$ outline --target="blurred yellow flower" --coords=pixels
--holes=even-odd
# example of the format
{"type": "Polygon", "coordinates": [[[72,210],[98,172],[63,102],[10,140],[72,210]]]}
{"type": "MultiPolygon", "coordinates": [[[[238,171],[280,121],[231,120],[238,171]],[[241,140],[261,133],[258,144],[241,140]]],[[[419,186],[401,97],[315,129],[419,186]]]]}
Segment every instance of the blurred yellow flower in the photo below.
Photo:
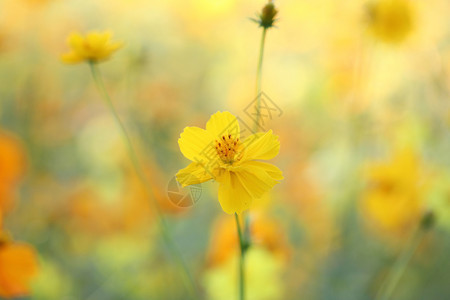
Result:
{"type": "Polygon", "coordinates": [[[213,179],[219,182],[218,199],[225,213],[240,213],[249,208],[252,202],[264,196],[279,180],[283,179],[282,172],[273,165],[255,160],[266,160],[274,158],[279,152],[280,144],[277,137],[271,132],[253,134],[241,141],[240,136],[241,131],[236,117],[228,112],[216,112],[206,124],[206,130],[196,127],[186,127],[178,140],[180,150],[185,157],[193,162],[176,174],[179,182],[184,186],[201,183],[213,179]]]}
{"type": "Polygon", "coordinates": [[[393,44],[401,42],[410,34],[414,27],[414,10],[409,0],[380,0],[369,4],[367,11],[368,19],[368,26],[369,30],[374,37],[384,42],[393,44]]]}
{"type": "Polygon", "coordinates": [[[121,42],[111,42],[112,33],[108,31],[100,32],[93,31],[88,33],[84,36],[79,33],[73,33],[68,37],[67,42],[72,50],[60,57],[64,63],[73,64],[83,62],[98,62],[109,59],[113,52],[119,49],[124,44],[121,42]]]}
{"type": "Polygon", "coordinates": [[[368,183],[366,190],[363,197],[363,210],[369,223],[382,233],[401,235],[415,228],[418,224],[424,212],[424,195],[427,185],[424,176],[424,171],[418,157],[414,155],[412,150],[408,149],[397,152],[389,162],[375,163],[368,166],[366,176],[368,183]]]}

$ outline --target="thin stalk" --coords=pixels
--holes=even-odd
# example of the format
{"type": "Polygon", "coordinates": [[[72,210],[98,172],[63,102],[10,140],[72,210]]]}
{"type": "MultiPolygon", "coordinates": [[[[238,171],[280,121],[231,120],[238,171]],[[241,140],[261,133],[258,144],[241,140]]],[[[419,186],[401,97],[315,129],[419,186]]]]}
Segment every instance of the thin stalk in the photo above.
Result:
{"type": "Polygon", "coordinates": [[[181,272],[185,285],[189,292],[189,297],[192,299],[199,299],[195,285],[195,283],[189,271],[187,266],[173,240],[169,231],[166,221],[160,208],[156,200],[155,194],[151,188],[147,177],[142,166],[139,162],[137,155],[130,138],[129,134],[119,116],[105,87],[100,71],[94,62],[89,63],[92,75],[96,85],[101,95],[114,118],[115,121],[120,130],[128,152],[128,155],[136,172],[146,191],[147,195],[149,195],[151,205],[156,212],[157,217],[161,234],[166,243],[168,248],[182,272],[181,272]]]}
{"type": "MultiPolygon", "coordinates": [[[[261,94],[262,70],[264,54],[266,34],[267,32],[267,28],[263,27],[263,29],[260,43],[258,63],[257,62],[256,83],[256,101],[257,99],[256,108],[256,120],[254,126],[254,132],[258,132],[260,128],[261,112],[261,94]]],[[[246,248],[249,248],[251,245],[251,241],[249,229],[249,214],[245,212],[244,219],[244,235],[246,243],[246,248]]]]}
{"type": "Polygon", "coordinates": [[[240,300],[244,300],[245,298],[245,276],[244,272],[245,266],[245,254],[246,250],[245,243],[241,229],[241,228],[238,215],[235,212],[235,217],[237,229],[239,240],[240,249],[239,270],[239,298],[240,300]]]}
{"type": "MultiPolygon", "coordinates": [[[[249,215],[247,212],[244,216],[244,232],[242,232],[240,227],[239,218],[237,214],[235,214],[236,222],[238,233],[240,245],[239,275],[239,290],[240,300],[244,300],[245,296],[245,278],[244,274],[245,266],[245,252],[251,245],[250,233],[249,226],[249,215]]],[[[254,126],[254,132],[258,132],[260,128],[261,116],[261,94],[262,70],[267,29],[266,27],[263,27],[262,35],[260,41],[259,56],[257,65],[256,78],[256,118],[254,126]]]]}
{"type": "MultiPolygon", "coordinates": [[[[245,254],[248,249],[251,245],[251,242],[249,228],[249,215],[247,212],[244,217],[244,231],[242,232],[240,224],[238,215],[235,213],[236,224],[238,233],[240,248],[239,271],[239,300],[245,300],[245,276],[244,272],[245,268],[245,254]]],[[[261,92],[262,70],[267,29],[265,26],[263,29],[260,43],[258,63],[257,62],[256,83],[256,118],[254,126],[254,132],[256,132],[260,129],[261,115],[261,92]]]]}
{"type": "Polygon", "coordinates": [[[260,44],[259,57],[257,66],[256,81],[256,95],[257,99],[256,108],[256,115],[255,130],[256,132],[259,128],[260,123],[261,119],[261,91],[262,71],[263,59],[264,55],[265,43],[267,28],[264,27],[262,33],[260,44]]]}
{"type": "Polygon", "coordinates": [[[393,293],[400,280],[422,240],[425,232],[422,228],[418,228],[411,239],[408,245],[404,250],[402,254],[397,259],[385,280],[381,286],[376,296],[375,300],[386,300],[391,299],[393,293]]]}

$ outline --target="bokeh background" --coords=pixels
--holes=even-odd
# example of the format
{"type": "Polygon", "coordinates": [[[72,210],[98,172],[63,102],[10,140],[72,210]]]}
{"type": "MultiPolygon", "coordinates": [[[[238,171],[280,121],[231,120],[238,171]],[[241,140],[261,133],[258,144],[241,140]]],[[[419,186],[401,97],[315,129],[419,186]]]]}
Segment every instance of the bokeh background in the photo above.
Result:
{"type": "MultiPolygon", "coordinates": [[[[60,62],[60,55],[68,50],[66,39],[72,31],[109,30],[126,45],[100,66],[108,90],[130,133],[177,244],[194,277],[203,299],[224,300],[237,299],[237,246],[234,219],[222,211],[217,200],[217,183],[203,183],[201,198],[190,208],[177,207],[167,196],[167,188],[177,171],[189,163],[178,150],[177,139],[185,126],[203,127],[211,114],[224,109],[250,123],[244,110],[255,98],[255,76],[261,29],[251,20],[266,2],[261,0],[193,0],[189,1],[109,0],[0,0],[0,215],[2,222],[0,241],[0,296],[25,296],[19,299],[181,299],[187,299],[180,273],[159,233],[158,223],[147,196],[129,160],[120,132],[95,86],[87,64],[68,66],[60,62]]],[[[264,124],[280,136],[281,152],[273,162],[283,170],[285,179],[250,212],[254,245],[248,254],[248,300],[302,299],[373,299],[397,259],[410,246],[416,230],[426,230],[393,295],[396,300],[450,299],[450,107],[450,2],[446,0],[395,0],[385,1],[281,0],[274,2],[279,11],[276,27],[268,31],[261,89],[283,111],[264,124]],[[426,212],[433,212],[434,223],[426,229],[419,226],[426,212]]]]}

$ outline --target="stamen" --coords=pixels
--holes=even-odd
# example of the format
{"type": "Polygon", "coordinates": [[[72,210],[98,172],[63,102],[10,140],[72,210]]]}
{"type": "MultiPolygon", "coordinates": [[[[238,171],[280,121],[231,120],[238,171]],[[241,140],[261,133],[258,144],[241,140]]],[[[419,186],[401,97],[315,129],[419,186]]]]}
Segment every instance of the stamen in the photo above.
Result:
{"type": "Polygon", "coordinates": [[[241,145],[238,138],[234,139],[231,134],[226,135],[228,136],[222,136],[219,143],[219,140],[214,141],[216,142],[215,148],[221,160],[226,163],[231,164],[236,161],[238,161],[241,157],[240,151],[239,150],[241,146],[241,145]]]}

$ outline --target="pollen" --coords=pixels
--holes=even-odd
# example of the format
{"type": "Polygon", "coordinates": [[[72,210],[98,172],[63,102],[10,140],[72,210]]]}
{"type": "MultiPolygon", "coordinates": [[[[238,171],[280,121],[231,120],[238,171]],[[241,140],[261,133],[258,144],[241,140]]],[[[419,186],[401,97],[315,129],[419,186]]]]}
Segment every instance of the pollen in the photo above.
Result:
{"type": "Polygon", "coordinates": [[[241,153],[242,145],[239,138],[235,138],[230,135],[224,135],[219,139],[215,140],[215,148],[221,160],[226,163],[231,164],[235,161],[239,160],[241,157],[241,153]]]}

